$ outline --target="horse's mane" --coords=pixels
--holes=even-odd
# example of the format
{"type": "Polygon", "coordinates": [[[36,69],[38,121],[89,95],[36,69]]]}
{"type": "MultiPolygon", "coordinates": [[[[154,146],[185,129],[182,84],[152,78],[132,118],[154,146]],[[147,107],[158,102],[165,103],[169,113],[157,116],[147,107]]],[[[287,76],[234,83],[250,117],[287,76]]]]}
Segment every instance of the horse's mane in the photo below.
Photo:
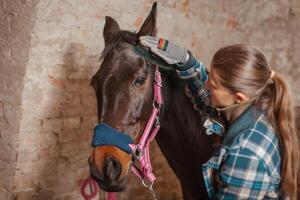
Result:
{"type": "Polygon", "coordinates": [[[134,32],[127,31],[123,30],[120,30],[115,36],[111,38],[109,42],[105,44],[105,48],[104,49],[101,53],[100,60],[102,60],[109,52],[115,48],[118,48],[121,42],[126,42],[130,44],[135,45],[138,43],[138,35],[134,32]]]}
{"type": "Polygon", "coordinates": [[[185,130],[189,133],[190,137],[194,140],[195,144],[202,137],[200,133],[205,132],[205,131],[202,125],[206,117],[201,115],[199,112],[193,109],[193,105],[188,97],[184,94],[185,86],[184,81],[180,79],[175,71],[161,70],[164,86],[163,92],[164,104],[162,107],[162,115],[170,115],[166,112],[172,112],[174,118],[178,118],[182,123],[186,125],[185,130]]]}

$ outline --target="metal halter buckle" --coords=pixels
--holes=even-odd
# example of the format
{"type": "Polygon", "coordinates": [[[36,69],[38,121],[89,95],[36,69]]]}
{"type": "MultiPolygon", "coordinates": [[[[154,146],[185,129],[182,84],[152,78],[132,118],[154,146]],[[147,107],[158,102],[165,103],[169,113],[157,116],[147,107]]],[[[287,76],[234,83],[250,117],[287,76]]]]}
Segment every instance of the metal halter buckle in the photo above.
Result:
{"type": "Polygon", "coordinates": [[[154,182],[149,183],[151,184],[146,184],[144,180],[145,179],[142,179],[142,183],[144,187],[148,188],[152,195],[154,200],[158,200],[156,196],[156,194],[153,188],[153,186],[154,182]]]}
{"type": "Polygon", "coordinates": [[[133,153],[132,151],[132,153],[135,158],[139,160],[140,160],[141,156],[142,158],[143,152],[139,147],[138,145],[136,149],[133,153]]]}
{"type": "Polygon", "coordinates": [[[160,121],[159,116],[156,116],[156,119],[155,126],[158,127],[160,126],[160,121]]]}
{"type": "Polygon", "coordinates": [[[157,109],[160,109],[161,105],[155,100],[153,102],[153,107],[157,109]]]}

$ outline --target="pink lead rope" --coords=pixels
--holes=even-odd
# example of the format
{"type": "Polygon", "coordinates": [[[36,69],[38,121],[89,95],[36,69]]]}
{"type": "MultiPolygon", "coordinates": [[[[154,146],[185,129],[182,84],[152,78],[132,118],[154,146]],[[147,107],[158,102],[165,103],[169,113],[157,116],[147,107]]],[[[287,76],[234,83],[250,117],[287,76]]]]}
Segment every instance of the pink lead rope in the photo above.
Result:
{"type": "MultiPolygon", "coordinates": [[[[153,108],[152,113],[148,121],[140,140],[138,144],[131,144],[129,145],[132,151],[134,157],[138,160],[140,164],[140,168],[133,164],[131,169],[134,174],[141,179],[144,186],[149,188],[154,198],[157,199],[153,189],[153,185],[156,178],[152,171],[149,148],[151,142],[155,137],[159,129],[160,129],[159,116],[161,105],[163,104],[163,100],[161,91],[162,85],[161,72],[160,74],[159,70],[157,65],[155,70],[154,89],[154,93],[153,108]],[[151,183],[147,185],[145,181],[149,182],[151,183]]],[[[85,200],[91,200],[97,195],[98,189],[97,183],[90,177],[86,179],[81,188],[81,193],[85,200]],[[89,184],[91,193],[89,196],[86,192],[86,188],[89,184]]],[[[117,199],[114,193],[108,192],[107,199],[110,200],[117,200],[117,199]]]]}

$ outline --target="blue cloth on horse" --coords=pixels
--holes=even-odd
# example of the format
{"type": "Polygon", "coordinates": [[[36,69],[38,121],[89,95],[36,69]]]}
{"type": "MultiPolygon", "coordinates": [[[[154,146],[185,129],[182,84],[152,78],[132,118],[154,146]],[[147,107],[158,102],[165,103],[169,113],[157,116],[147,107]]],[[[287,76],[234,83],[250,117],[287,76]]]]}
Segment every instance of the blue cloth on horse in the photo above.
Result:
{"type": "Polygon", "coordinates": [[[130,154],[131,152],[131,148],[130,150],[129,144],[131,144],[134,142],[132,138],[124,133],[120,132],[108,125],[104,123],[99,123],[94,129],[94,134],[91,145],[94,147],[105,146],[115,146],[124,151],[130,154]]]}

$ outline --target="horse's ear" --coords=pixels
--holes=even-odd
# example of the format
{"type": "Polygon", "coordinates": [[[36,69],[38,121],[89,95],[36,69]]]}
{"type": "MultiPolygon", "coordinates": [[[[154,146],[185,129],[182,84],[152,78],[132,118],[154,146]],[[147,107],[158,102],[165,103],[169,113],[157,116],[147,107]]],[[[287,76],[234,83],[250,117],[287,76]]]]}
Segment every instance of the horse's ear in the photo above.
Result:
{"type": "Polygon", "coordinates": [[[109,16],[106,16],[105,19],[106,20],[103,32],[103,36],[105,41],[105,45],[107,45],[111,40],[120,30],[119,26],[115,19],[109,16]]]}
{"type": "Polygon", "coordinates": [[[152,6],[151,12],[149,14],[146,19],[143,23],[139,31],[138,32],[138,36],[142,36],[146,35],[155,36],[157,31],[156,26],[157,8],[157,2],[154,2],[152,6]]]}

